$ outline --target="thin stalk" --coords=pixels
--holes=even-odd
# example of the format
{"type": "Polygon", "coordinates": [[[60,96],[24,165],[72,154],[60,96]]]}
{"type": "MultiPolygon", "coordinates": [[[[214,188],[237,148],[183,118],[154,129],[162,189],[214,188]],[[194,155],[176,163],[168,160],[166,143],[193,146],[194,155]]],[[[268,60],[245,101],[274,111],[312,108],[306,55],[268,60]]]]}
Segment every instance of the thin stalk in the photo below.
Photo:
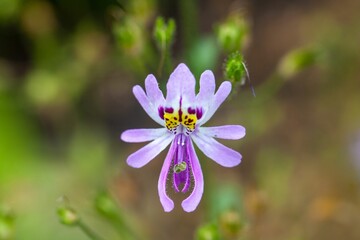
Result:
{"type": "Polygon", "coordinates": [[[133,231],[132,230],[125,222],[120,216],[117,216],[114,223],[114,226],[117,227],[119,233],[123,239],[139,239],[139,236],[133,231]]]}
{"type": "Polygon", "coordinates": [[[76,225],[91,239],[94,240],[103,240],[103,238],[102,238],[95,233],[92,229],[81,221],[76,225]]]}
{"type": "Polygon", "coordinates": [[[159,77],[160,78],[161,78],[163,70],[165,60],[166,56],[166,43],[167,42],[163,41],[161,49],[161,53],[160,60],[157,72],[159,77]]]}

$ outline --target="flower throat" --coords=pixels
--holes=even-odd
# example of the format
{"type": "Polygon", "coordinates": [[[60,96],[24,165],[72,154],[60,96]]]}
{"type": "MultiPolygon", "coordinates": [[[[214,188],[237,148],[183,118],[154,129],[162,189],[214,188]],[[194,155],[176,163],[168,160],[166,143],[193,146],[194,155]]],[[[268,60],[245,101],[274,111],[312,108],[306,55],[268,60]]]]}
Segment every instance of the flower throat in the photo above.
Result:
{"type": "Polygon", "coordinates": [[[183,133],[188,136],[195,130],[197,120],[199,120],[202,116],[202,108],[194,108],[190,107],[183,109],[182,106],[182,100],[180,97],[180,106],[178,110],[174,110],[174,108],[170,107],[159,107],[158,111],[161,118],[165,121],[165,125],[168,130],[174,134],[183,133]]]}

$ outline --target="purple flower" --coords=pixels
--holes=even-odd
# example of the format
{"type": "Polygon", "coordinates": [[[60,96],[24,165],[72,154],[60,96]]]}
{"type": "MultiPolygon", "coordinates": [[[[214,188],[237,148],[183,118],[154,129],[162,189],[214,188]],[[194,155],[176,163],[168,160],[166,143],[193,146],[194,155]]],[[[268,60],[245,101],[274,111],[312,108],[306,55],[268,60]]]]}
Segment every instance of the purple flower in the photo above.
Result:
{"type": "Polygon", "coordinates": [[[127,160],[128,165],[137,168],[144,166],[154,158],[170,144],[170,148],[162,167],[158,183],[158,191],[161,203],[165,211],[169,212],[174,208],[174,204],[167,194],[166,189],[168,179],[172,179],[173,188],[176,192],[191,193],[182,203],[183,209],[188,212],[194,211],[200,202],[203,193],[204,185],[202,170],[194,148],[193,141],[205,155],[224,167],[233,167],[241,163],[241,154],[219,143],[214,138],[237,140],[245,136],[245,128],[239,125],[229,125],[213,127],[205,127],[201,126],[210,119],[231,91],[231,83],[227,81],[223,82],[215,94],[215,79],[213,73],[209,70],[204,71],[200,78],[200,92],[195,95],[195,79],[193,75],[185,64],[179,64],[170,77],[167,84],[167,95],[165,99],[158,86],[158,82],[151,73],[145,80],[145,91],[138,85],[133,87],[133,93],[147,114],[163,128],[152,129],[134,129],[123,132],[120,138],[126,142],[140,142],[153,141],[142,148],[130,155],[127,160]]]}

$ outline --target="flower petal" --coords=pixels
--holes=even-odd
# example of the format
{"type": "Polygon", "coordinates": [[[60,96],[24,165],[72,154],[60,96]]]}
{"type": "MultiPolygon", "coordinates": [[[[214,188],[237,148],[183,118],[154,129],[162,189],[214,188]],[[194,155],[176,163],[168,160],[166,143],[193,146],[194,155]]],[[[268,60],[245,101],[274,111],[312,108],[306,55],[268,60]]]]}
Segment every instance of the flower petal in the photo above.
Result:
{"type": "Polygon", "coordinates": [[[159,85],[154,75],[150,74],[146,77],[145,81],[145,85],[146,93],[150,102],[154,105],[155,109],[158,109],[159,106],[164,106],[165,102],[165,100],[163,94],[159,88],[159,85]]]}
{"type": "Polygon", "coordinates": [[[200,81],[200,89],[198,94],[196,97],[196,101],[199,106],[206,107],[206,108],[209,106],[203,106],[209,103],[209,99],[211,99],[214,97],[215,89],[215,79],[214,75],[211,70],[206,70],[201,74],[200,81]]]}
{"type": "Polygon", "coordinates": [[[178,105],[181,98],[183,102],[192,103],[195,101],[195,79],[193,75],[188,68],[184,63],[180,63],[170,76],[167,85],[167,93],[166,102],[175,107],[177,103],[178,105]]]}
{"type": "Polygon", "coordinates": [[[184,193],[187,192],[191,184],[190,164],[190,160],[189,147],[191,143],[191,141],[190,137],[186,137],[182,134],[180,134],[175,137],[174,141],[177,145],[174,156],[173,161],[174,166],[173,177],[173,186],[175,191],[178,192],[180,191],[184,193]],[[176,166],[180,166],[178,165],[185,164],[185,170],[184,168],[181,172],[175,171],[176,166]]]}
{"type": "Polygon", "coordinates": [[[133,93],[140,104],[148,115],[155,121],[161,125],[164,126],[164,122],[160,117],[158,114],[158,110],[156,106],[151,103],[149,99],[146,95],[143,89],[138,85],[137,85],[133,87],[133,93]]]}
{"type": "Polygon", "coordinates": [[[144,142],[153,140],[162,136],[166,134],[167,133],[167,129],[163,128],[158,128],[156,129],[133,129],[127,130],[122,133],[120,138],[125,142],[135,143],[140,142],[144,142]]]}
{"type": "Polygon", "coordinates": [[[174,135],[168,133],[156,139],[150,143],[146,145],[137,151],[133,153],[127,158],[127,162],[129,166],[136,168],[139,168],[145,165],[158,155],[158,154],[166,148],[173,139],[174,135]]]}
{"type": "Polygon", "coordinates": [[[219,164],[225,167],[233,167],[237,165],[241,162],[241,158],[242,158],[241,154],[229,148],[218,142],[214,139],[213,138],[200,133],[201,132],[196,132],[191,135],[192,138],[201,151],[208,157],[210,158],[219,164]]]}
{"type": "Polygon", "coordinates": [[[188,149],[188,151],[190,159],[191,169],[193,174],[194,180],[194,187],[193,191],[188,198],[183,201],[182,204],[183,209],[187,212],[191,212],[195,210],[200,202],[201,199],[203,194],[204,187],[204,183],[203,176],[200,164],[195,151],[193,145],[191,141],[189,141],[190,143],[188,149]]]}
{"type": "Polygon", "coordinates": [[[168,176],[172,161],[176,148],[176,143],[173,141],[171,145],[167,155],[164,161],[160,174],[158,182],[158,192],[160,200],[165,212],[169,212],[174,208],[174,204],[172,200],[169,197],[166,192],[166,188],[168,176]]]}
{"type": "Polygon", "coordinates": [[[230,94],[231,90],[232,87],[230,82],[228,81],[224,81],[220,86],[214,97],[209,100],[208,106],[209,106],[207,111],[204,113],[204,117],[199,120],[197,124],[199,126],[207,122],[213,115],[217,110],[219,107],[228,96],[230,94]]]}
{"type": "Polygon", "coordinates": [[[239,125],[223,125],[225,126],[207,127],[203,127],[199,128],[199,131],[203,134],[208,135],[206,136],[224,139],[235,140],[240,139],[244,137],[246,133],[246,131],[244,127],[239,125]]]}

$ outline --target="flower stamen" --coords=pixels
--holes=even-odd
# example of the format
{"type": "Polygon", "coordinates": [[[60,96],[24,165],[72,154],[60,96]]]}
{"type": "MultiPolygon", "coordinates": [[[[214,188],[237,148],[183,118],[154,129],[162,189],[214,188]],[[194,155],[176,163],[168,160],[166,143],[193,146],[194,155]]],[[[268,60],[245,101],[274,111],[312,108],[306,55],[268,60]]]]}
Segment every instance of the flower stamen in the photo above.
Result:
{"type": "Polygon", "coordinates": [[[184,161],[183,161],[179,163],[174,165],[174,172],[177,174],[186,170],[187,168],[187,163],[184,161]]]}

